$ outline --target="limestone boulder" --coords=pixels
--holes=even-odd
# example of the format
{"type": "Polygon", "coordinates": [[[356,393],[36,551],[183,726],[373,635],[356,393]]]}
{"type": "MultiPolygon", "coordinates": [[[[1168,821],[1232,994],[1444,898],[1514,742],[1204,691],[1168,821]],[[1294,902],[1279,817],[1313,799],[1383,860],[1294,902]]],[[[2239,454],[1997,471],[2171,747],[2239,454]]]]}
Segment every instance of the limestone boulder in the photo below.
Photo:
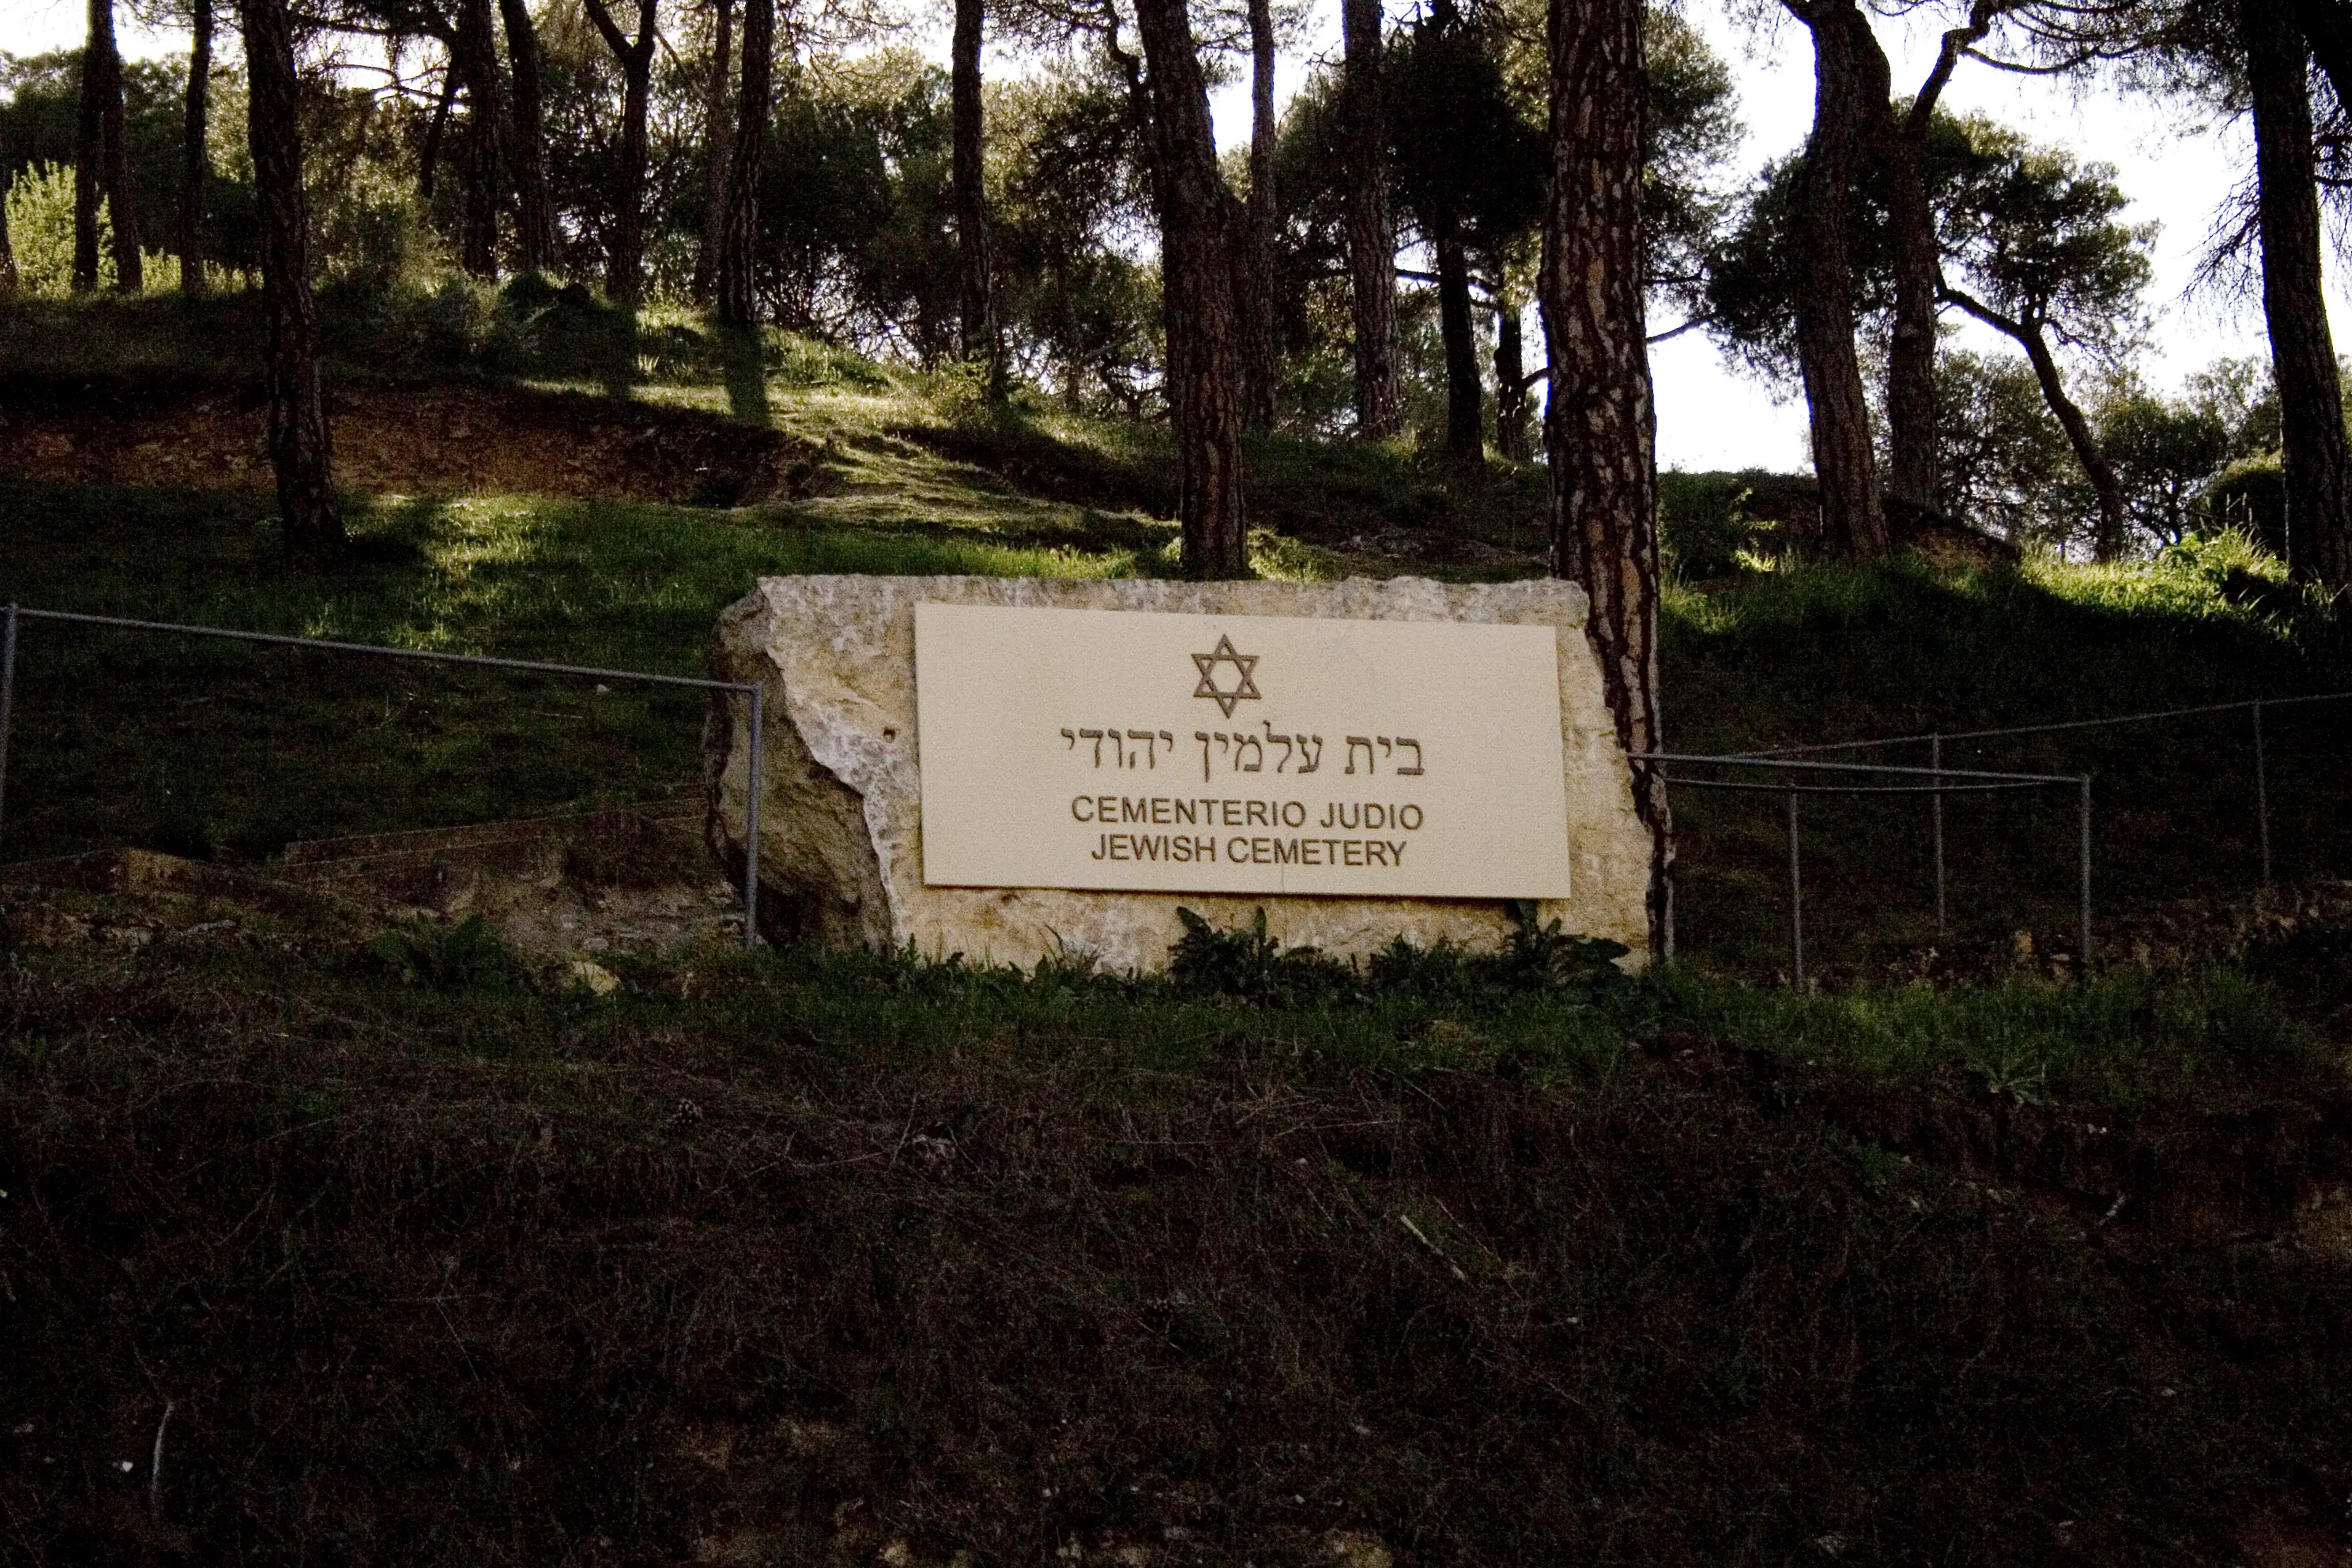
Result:
{"type": "MultiPolygon", "coordinates": [[[[1365,957],[1397,939],[1489,948],[1507,937],[1510,921],[1503,901],[928,887],[923,879],[915,673],[915,608],[919,603],[1331,618],[1508,623],[1557,626],[1561,705],[1560,765],[1566,788],[1573,897],[1539,905],[1538,919],[1645,951],[1649,837],[1633,811],[1628,764],[1605,703],[1601,669],[1583,634],[1587,599],[1576,584],[1550,580],[1465,586],[1409,578],[1323,584],[817,575],[767,578],[722,614],[710,654],[713,678],[761,686],[764,731],[759,850],[761,931],[772,941],[808,941],[1028,966],[1055,954],[1085,954],[1115,970],[1161,969],[1181,931],[1179,905],[1223,928],[1244,924],[1262,908],[1276,939],[1344,957],[1365,957]]],[[[740,879],[751,759],[748,697],[731,693],[713,701],[704,741],[711,847],[740,879]]]]}

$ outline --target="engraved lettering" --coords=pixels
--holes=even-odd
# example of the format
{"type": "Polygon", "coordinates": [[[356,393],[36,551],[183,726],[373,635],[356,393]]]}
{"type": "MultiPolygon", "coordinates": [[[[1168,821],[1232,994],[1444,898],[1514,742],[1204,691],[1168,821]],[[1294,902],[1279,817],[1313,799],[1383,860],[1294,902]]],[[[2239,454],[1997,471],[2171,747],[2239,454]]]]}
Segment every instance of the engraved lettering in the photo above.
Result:
{"type": "Polygon", "coordinates": [[[1372,772],[1374,767],[1374,758],[1371,740],[1367,737],[1351,735],[1345,738],[1348,750],[1348,759],[1345,773],[1351,775],[1357,773],[1354,752],[1360,745],[1365,752],[1365,772],[1372,772]]]}
{"type": "Polygon", "coordinates": [[[1064,727],[1059,731],[1068,743],[1069,748],[1074,751],[1076,738],[1076,733],[1069,728],[1064,727]]]}
{"type": "Polygon", "coordinates": [[[1394,862],[1400,868],[1406,846],[1405,842],[1400,841],[1388,841],[1388,846],[1394,858],[1394,862]]]}
{"type": "Polygon", "coordinates": [[[1286,771],[1294,751],[1294,743],[1290,736],[1284,734],[1277,734],[1273,731],[1270,721],[1261,721],[1266,732],[1265,741],[1266,745],[1280,745],[1283,749],[1283,754],[1275,770],[1279,773],[1286,771]]]}
{"type": "Polygon", "coordinates": [[[1294,800],[1282,803],[1280,810],[1281,825],[1294,827],[1302,826],[1306,823],[1307,811],[1303,803],[1294,800]]]}
{"type": "Polygon", "coordinates": [[[1156,771],[1157,731],[1130,730],[1126,732],[1129,740],[1144,742],[1147,771],[1156,771]]]}
{"type": "Polygon", "coordinates": [[[1399,825],[1408,830],[1417,830],[1422,826],[1423,819],[1422,809],[1415,804],[1408,804],[1399,808],[1398,817],[1399,825]]]}
{"type": "Polygon", "coordinates": [[[1298,771],[1301,774],[1316,772],[1319,769],[1323,741],[1320,736],[1310,736],[1302,733],[1295,736],[1301,760],[1298,771]],[[1308,750],[1310,740],[1314,748],[1310,757],[1308,750]]]}
{"type": "Polygon", "coordinates": [[[1395,743],[1399,748],[1411,747],[1415,752],[1415,763],[1409,767],[1401,765],[1395,770],[1398,774],[1418,776],[1424,773],[1422,743],[1415,739],[1398,737],[1395,743]]]}
{"type": "Polygon", "coordinates": [[[1264,744],[1257,737],[1242,734],[1235,734],[1234,753],[1236,771],[1256,772],[1264,769],[1264,744]],[[1256,751],[1256,761],[1244,764],[1241,761],[1242,749],[1244,745],[1256,751]]]}
{"type": "Polygon", "coordinates": [[[1094,820],[1091,797],[1081,795],[1073,797],[1071,804],[1071,813],[1075,820],[1087,822],[1094,820]],[[1087,809],[1082,812],[1080,808],[1083,805],[1087,809]]]}
{"type": "Polygon", "coordinates": [[[1098,769],[1101,764],[1101,742],[1104,734],[1100,730],[1080,729],[1076,734],[1081,738],[1087,738],[1094,741],[1093,766],[1098,769]]]}
{"type": "Polygon", "coordinates": [[[1210,733],[1203,731],[1194,731],[1194,738],[1201,742],[1202,752],[1202,771],[1203,782],[1208,782],[1211,776],[1210,733]]]}

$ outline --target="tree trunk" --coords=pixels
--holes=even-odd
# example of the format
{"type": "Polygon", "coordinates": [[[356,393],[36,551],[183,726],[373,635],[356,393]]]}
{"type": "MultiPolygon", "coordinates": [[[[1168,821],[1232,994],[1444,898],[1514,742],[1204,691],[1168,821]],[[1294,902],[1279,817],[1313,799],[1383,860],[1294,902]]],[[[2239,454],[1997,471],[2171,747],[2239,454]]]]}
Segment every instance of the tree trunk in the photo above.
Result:
{"type": "Polygon", "coordinates": [[[2026,353],[2047,405],[2062,427],[2096,497],[2101,512],[2094,541],[2095,556],[2102,562],[2119,559],[2125,548],[2127,502],[2122,484],[2084,413],[2066,393],[2061,371],[2050,348],[2043,324],[2038,321],[2021,321],[2006,316],[1954,289],[1944,295],[1972,316],[2011,338],[2026,353]]]}
{"type": "Polygon", "coordinates": [[[82,59],[75,163],[72,287],[77,291],[93,291],[99,284],[100,262],[99,220],[106,177],[108,118],[105,104],[110,84],[119,85],[119,61],[114,59],[111,0],[89,0],[88,36],[82,59]]]}
{"type": "Polygon", "coordinates": [[[697,300],[707,306],[715,303],[719,264],[725,226],[727,178],[732,138],[730,88],[732,78],[732,0],[713,0],[713,52],[705,107],[705,205],[703,242],[694,285],[697,300]]]}
{"type": "Polygon", "coordinates": [[[535,29],[526,0],[499,0],[514,88],[509,128],[510,157],[518,200],[517,221],[518,260],[524,272],[542,271],[552,264],[555,246],[554,218],[547,184],[541,59],[535,29]]]}
{"type": "Polygon", "coordinates": [[[1821,500],[1824,548],[1850,558],[1866,560],[1886,556],[1889,544],[1855,341],[1855,289],[1852,258],[1855,175],[1859,161],[1874,141],[1869,128],[1885,115],[1889,82],[1871,73],[1872,58],[1883,66],[1867,22],[1851,0],[1783,0],[1811,31],[1816,64],[1816,110],[1801,177],[1796,299],[1797,332],[1821,500]]]}
{"type": "Polygon", "coordinates": [[[248,79],[248,135],[259,220],[264,308],[268,328],[268,447],[277,479],[284,547],[290,560],[315,563],[334,559],[345,551],[347,541],[331,479],[331,439],[320,380],[320,324],[311,288],[292,30],[285,0],[240,0],[248,79]]]}
{"type": "Polygon", "coordinates": [[[181,290],[188,296],[203,295],[208,288],[205,265],[204,224],[209,167],[207,148],[209,81],[215,18],[213,0],[195,0],[192,7],[192,47],[184,103],[183,177],[179,217],[179,253],[181,290]]]}
{"type": "Polygon", "coordinates": [[[758,320],[756,276],[759,186],[772,98],[774,0],[745,0],[740,87],[737,107],[737,124],[729,168],[718,280],[718,317],[722,325],[747,329],[758,320]]]}
{"type": "Polygon", "coordinates": [[[428,203],[434,195],[439,154],[459,85],[459,77],[453,61],[445,67],[443,84],[425,137],[420,155],[418,188],[420,197],[428,203]]]}
{"type": "MultiPolygon", "coordinates": [[[[1581,583],[1591,599],[1586,632],[1602,671],[1604,689],[1622,747],[1636,755],[1662,750],[1657,618],[1660,595],[1654,407],[1646,349],[1641,217],[1644,97],[1641,0],[1551,0],[1549,15],[1551,177],[1539,296],[1551,368],[1545,428],[1551,477],[1552,572],[1581,583]]],[[[1673,952],[1671,820],[1663,775],[1654,763],[1633,764],[1635,811],[1654,836],[1648,907],[1652,954],[1669,959],[1673,952]]]]}
{"type": "MultiPolygon", "coordinates": [[[[1909,122],[1888,126],[1883,158],[1895,287],[1895,300],[1886,380],[1889,450],[1886,496],[1923,514],[1939,510],[1939,469],[1935,395],[1941,250],[1923,171],[1925,116],[1917,136],[1911,133],[1909,122]]],[[[1886,69],[1882,53],[1875,71],[1886,69]]]]}
{"type": "Polygon", "coordinates": [[[998,342],[993,303],[992,253],[984,179],[982,55],[985,16],[984,0],[956,0],[951,53],[952,171],[959,263],[959,337],[961,358],[982,367],[991,388],[995,388],[998,342]]]}
{"type": "Polygon", "coordinates": [[[1389,191],[1383,81],[1384,26],[1381,0],[1343,0],[1344,113],[1349,264],[1352,287],[1356,419],[1359,436],[1376,440],[1396,435],[1401,424],[1401,399],[1395,360],[1395,236],[1389,191]]]}
{"type": "Polygon", "coordinates": [[[1243,416],[1246,429],[1269,430],[1276,416],[1279,379],[1276,284],[1278,216],[1276,163],[1278,121],[1275,99],[1276,43],[1270,0],[1249,0],[1248,14],[1252,45],[1252,129],[1249,194],[1244,215],[1244,243],[1236,249],[1235,285],[1240,336],[1243,416]]]}
{"type": "Polygon", "coordinates": [[[1230,247],[1232,197],[1219,169],[1207,95],[1184,0],[1137,0],[1137,16],[1149,68],[1149,88],[1158,151],[1163,292],[1171,416],[1179,452],[1182,563],[1189,575],[1201,578],[1236,578],[1249,575],[1230,247]]]}
{"type": "Polygon", "coordinates": [[[2240,16],[2253,110],[2264,303],[2281,409],[2289,568],[2339,593],[2352,586],[2352,527],[2347,527],[2347,482],[2352,482],[2352,447],[2347,441],[2338,374],[2323,292],[2321,235],[2307,79],[2308,57],[2301,36],[2273,0],[2241,0],[2240,16]]]}
{"type": "Polygon", "coordinates": [[[1437,223],[1432,239],[1437,265],[1441,333],[1446,370],[1447,410],[1446,454],[1453,463],[1475,468],[1484,460],[1484,412],[1482,389],[1473,321],[1467,256],[1457,222],[1449,215],[1437,223]]]}
{"type": "Polygon", "coordinates": [[[490,0],[460,0],[453,62],[463,81],[467,103],[467,120],[463,148],[464,202],[460,235],[460,264],[469,275],[482,279],[496,279],[499,202],[501,93],[495,35],[491,21],[490,0]]]}
{"type": "Polygon", "coordinates": [[[103,16],[108,81],[102,102],[104,117],[104,179],[112,234],[112,251],[116,267],[116,289],[135,295],[143,289],[143,261],[136,195],[129,162],[126,103],[121,63],[114,35],[111,0],[101,0],[92,17],[103,16]]]}
{"type": "MultiPolygon", "coordinates": [[[[1939,239],[1923,169],[1927,142],[1940,96],[1964,52],[1985,37],[1996,16],[2015,0],[1974,0],[1965,24],[1944,34],[1937,62],[1903,115],[1889,113],[1880,124],[1896,299],[1885,387],[1890,442],[1886,495],[1922,514],[1941,511],[1935,391],[1938,306],[1943,294],[1939,239]]],[[[1865,21],[1859,42],[1871,79],[1892,79],[1885,56],[1865,21]]]]}
{"type": "Polygon", "coordinates": [[[5,200],[0,200],[0,300],[14,299],[19,290],[19,276],[10,235],[5,200]]]}
{"type": "MultiPolygon", "coordinates": [[[[607,258],[607,293],[614,302],[633,309],[642,298],[646,186],[647,183],[650,79],[656,43],[656,0],[638,0],[636,33],[633,38],[621,33],[604,0],[583,0],[587,14],[621,68],[624,79],[624,112],[617,189],[614,192],[614,224],[607,258]]],[[[520,4],[522,0],[501,0],[502,4],[520,4]]]]}
{"type": "Polygon", "coordinates": [[[1498,283],[1496,291],[1497,325],[1494,365],[1496,387],[1496,447],[1507,460],[1522,464],[1532,460],[1529,427],[1529,384],[1524,364],[1522,301],[1498,283]]]}

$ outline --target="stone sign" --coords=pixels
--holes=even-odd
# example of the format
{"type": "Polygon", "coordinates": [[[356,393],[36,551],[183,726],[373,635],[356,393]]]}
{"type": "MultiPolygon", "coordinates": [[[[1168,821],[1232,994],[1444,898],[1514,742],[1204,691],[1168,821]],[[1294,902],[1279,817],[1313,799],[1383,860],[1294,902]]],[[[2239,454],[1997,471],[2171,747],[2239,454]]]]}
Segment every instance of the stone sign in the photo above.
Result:
{"type": "MultiPolygon", "coordinates": [[[[1184,905],[1220,927],[1244,925],[1262,908],[1276,939],[1343,956],[1366,956],[1395,940],[1491,946],[1509,931],[1508,903],[1533,900],[1538,919],[1643,950],[1649,854],[1575,585],[1551,580],[1462,587],[1408,578],[1321,584],[814,576],[766,579],[722,616],[711,658],[715,677],[762,686],[761,911],[768,935],[1023,964],[1080,953],[1117,969],[1163,967],[1184,905]]],[[[739,868],[750,765],[746,698],[716,701],[706,738],[712,847],[739,868]]]]}
{"type": "Polygon", "coordinates": [[[924,879],[928,885],[1566,900],[1570,889],[1566,802],[1560,765],[1557,631],[1552,626],[1166,614],[919,604],[914,618],[924,879]]]}

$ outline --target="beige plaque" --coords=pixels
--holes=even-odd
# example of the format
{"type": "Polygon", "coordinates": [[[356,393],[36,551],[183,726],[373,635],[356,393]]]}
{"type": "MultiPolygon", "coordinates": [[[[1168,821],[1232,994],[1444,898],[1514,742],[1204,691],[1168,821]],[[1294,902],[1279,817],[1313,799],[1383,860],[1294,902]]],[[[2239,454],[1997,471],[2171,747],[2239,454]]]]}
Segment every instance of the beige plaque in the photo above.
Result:
{"type": "Polygon", "coordinates": [[[1567,899],[1570,887],[1558,648],[1553,626],[924,605],[916,606],[916,678],[924,882],[942,886],[1478,899],[1567,899]]]}

